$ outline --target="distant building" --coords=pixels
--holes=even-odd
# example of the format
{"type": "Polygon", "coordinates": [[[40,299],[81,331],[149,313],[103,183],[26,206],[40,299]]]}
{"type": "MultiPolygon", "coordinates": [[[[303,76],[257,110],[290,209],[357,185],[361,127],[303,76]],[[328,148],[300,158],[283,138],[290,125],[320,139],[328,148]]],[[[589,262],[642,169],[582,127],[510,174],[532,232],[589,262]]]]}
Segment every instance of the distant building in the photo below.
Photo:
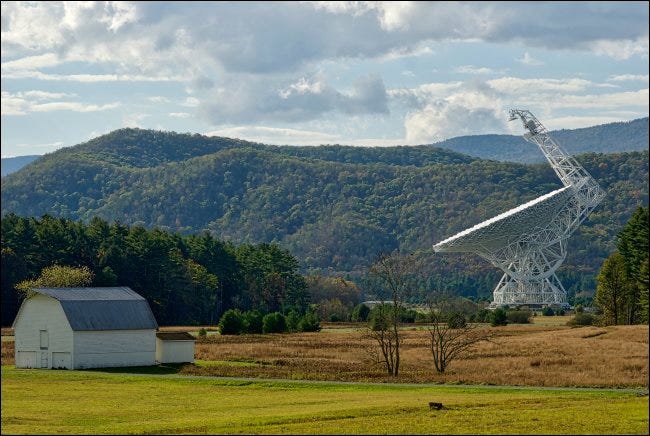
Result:
{"type": "Polygon", "coordinates": [[[192,363],[194,359],[195,338],[190,334],[186,332],[156,332],[156,361],[160,363],[192,363]]]}
{"type": "Polygon", "coordinates": [[[103,287],[99,288],[33,288],[34,295],[24,300],[13,323],[15,342],[15,360],[17,368],[54,368],[77,369],[105,367],[149,366],[156,364],[156,332],[158,325],[146,300],[128,287],[103,287]]]}

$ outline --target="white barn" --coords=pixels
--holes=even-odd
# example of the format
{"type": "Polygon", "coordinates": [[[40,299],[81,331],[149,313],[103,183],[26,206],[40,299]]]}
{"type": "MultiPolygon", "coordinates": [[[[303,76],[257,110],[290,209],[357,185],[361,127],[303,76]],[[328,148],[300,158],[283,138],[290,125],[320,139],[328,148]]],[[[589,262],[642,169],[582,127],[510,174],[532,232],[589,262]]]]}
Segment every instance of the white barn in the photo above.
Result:
{"type": "Polygon", "coordinates": [[[186,332],[156,332],[156,361],[160,363],[190,363],[194,362],[195,338],[190,334],[186,332]]]}
{"type": "Polygon", "coordinates": [[[156,364],[156,338],[157,323],[146,300],[128,287],[103,287],[99,288],[33,288],[34,295],[24,300],[13,323],[15,343],[15,358],[16,368],[55,368],[76,369],[105,367],[150,366],[156,364]]]}

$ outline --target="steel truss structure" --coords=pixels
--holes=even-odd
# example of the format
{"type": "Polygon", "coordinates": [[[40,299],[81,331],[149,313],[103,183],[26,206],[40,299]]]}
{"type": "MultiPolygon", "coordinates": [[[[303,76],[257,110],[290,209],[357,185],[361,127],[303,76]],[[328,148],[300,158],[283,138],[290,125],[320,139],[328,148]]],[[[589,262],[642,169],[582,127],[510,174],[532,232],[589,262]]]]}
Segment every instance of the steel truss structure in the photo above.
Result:
{"type": "Polygon", "coordinates": [[[523,136],[527,141],[538,145],[553,169],[560,179],[564,187],[510,210],[440,242],[433,247],[436,252],[475,252],[505,272],[494,290],[492,308],[505,305],[552,305],[567,306],[566,292],[555,273],[566,257],[568,237],[572,234],[604,197],[605,193],[583,167],[551,138],[546,129],[529,110],[510,110],[510,121],[520,119],[527,131],[523,136]]]}

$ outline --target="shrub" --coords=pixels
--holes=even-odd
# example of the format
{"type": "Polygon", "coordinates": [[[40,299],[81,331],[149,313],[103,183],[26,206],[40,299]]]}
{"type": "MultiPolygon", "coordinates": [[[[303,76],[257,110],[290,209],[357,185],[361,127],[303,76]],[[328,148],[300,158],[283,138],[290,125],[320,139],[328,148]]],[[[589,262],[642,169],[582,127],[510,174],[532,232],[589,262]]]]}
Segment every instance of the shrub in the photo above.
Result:
{"type": "Polygon", "coordinates": [[[206,329],[202,327],[202,328],[199,329],[198,333],[198,337],[205,337],[207,336],[207,332],[206,329]]]}
{"type": "Polygon", "coordinates": [[[242,333],[244,325],[244,320],[242,312],[238,309],[228,309],[222,316],[219,322],[219,330],[222,335],[237,335],[242,333]]]}
{"type": "Polygon", "coordinates": [[[550,307],[547,306],[542,309],[542,315],[547,316],[553,316],[555,315],[555,311],[550,307]]]}
{"type": "Polygon", "coordinates": [[[470,315],[469,320],[470,322],[474,322],[481,323],[490,322],[490,319],[491,311],[487,309],[481,309],[478,311],[470,315]]]}
{"type": "Polygon", "coordinates": [[[462,328],[466,326],[466,321],[465,317],[462,313],[458,312],[453,312],[449,314],[448,314],[446,318],[447,318],[447,326],[452,329],[462,328]]]}
{"type": "Polygon", "coordinates": [[[372,308],[368,317],[368,321],[369,327],[372,331],[379,331],[386,330],[390,327],[391,323],[391,316],[390,309],[389,305],[385,304],[378,304],[372,308]]]}
{"type": "Polygon", "coordinates": [[[361,303],[354,307],[354,308],[351,315],[351,320],[357,322],[362,321],[366,321],[370,312],[370,308],[366,305],[362,303],[361,303]]]}
{"type": "Polygon", "coordinates": [[[508,321],[507,314],[506,310],[503,308],[496,308],[490,315],[490,324],[493,326],[502,326],[507,325],[508,321]]]}
{"type": "Polygon", "coordinates": [[[263,317],[261,313],[257,310],[252,310],[244,313],[244,327],[243,332],[251,334],[258,334],[263,332],[263,317]]]}
{"type": "Polygon", "coordinates": [[[433,320],[432,316],[430,312],[417,312],[416,315],[415,322],[418,323],[429,323],[433,321],[433,320]]]}
{"type": "Polygon", "coordinates": [[[285,318],[287,330],[290,332],[294,332],[298,331],[298,325],[301,318],[299,313],[295,310],[291,310],[286,316],[285,318]]]}
{"type": "Polygon", "coordinates": [[[417,311],[413,309],[408,309],[402,308],[400,312],[400,321],[406,323],[414,323],[416,319],[417,315],[417,311]]]}
{"type": "Polygon", "coordinates": [[[298,324],[298,331],[307,332],[313,332],[322,330],[321,329],[319,316],[316,313],[311,311],[307,311],[307,312],[300,320],[298,324]]]}
{"type": "Polygon", "coordinates": [[[273,312],[265,315],[262,320],[262,329],[263,333],[282,333],[287,331],[287,326],[285,316],[279,312],[273,312]]]}
{"type": "Polygon", "coordinates": [[[578,303],[575,307],[575,313],[584,313],[584,309],[583,305],[579,304],[578,303]]]}
{"type": "Polygon", "coordinates": [[[509,323],[513,323],[520,324],[529,323],[533,313],[529,310],[514,310],[512,311],[508,311],[506,316],[509,323]]]}
{"type": "Polygon", "coordinates": [[[568,321],[567,325],[576,326],[597,325],[599,320],[598,317],[588,313],[576,313],[575,316],[568,321]]]}

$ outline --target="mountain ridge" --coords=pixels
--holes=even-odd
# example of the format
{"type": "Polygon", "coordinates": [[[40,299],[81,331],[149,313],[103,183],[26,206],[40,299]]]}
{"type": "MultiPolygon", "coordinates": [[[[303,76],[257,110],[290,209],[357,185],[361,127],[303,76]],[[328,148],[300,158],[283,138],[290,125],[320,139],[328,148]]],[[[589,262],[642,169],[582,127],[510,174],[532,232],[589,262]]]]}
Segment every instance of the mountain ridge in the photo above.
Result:
{"type": "MultiPolygon", "coordinates": [[[[66,147],[44,155],[19,156],[12,158],[2,158],[2,177],[19,170],[24,166],[41,157],[60,152],[66,153],[73,149],[76,154],[81,146],[88,153],[101,149],[104,144],[122,136],[128,136],[131,131],[147,131],[153,136],[175,135],[179,147],[189,145],[189,149],[175,150],[178,154],[187,158],[193,157],[218,151],[224,148],[239,147],[268,148],[275,149],[286,154],[305,157],[324,158],[331,160],[344,161],[346,149],[361,148],[378,152],[382,149],[393,150],[411,148],[415,149],[429,147],[446,150],[475,158],[524,163],[544,163],[544,156],[520,136],[500,134],[492,134],[460,136],[429,144],[412,146],[368,147],[334,144],[315,146],[283,145],[265,144],[233,138],[200,135],[196,133],[180,133],[148,129],[130,128],[122,128],[70,147],[66,147]]],[[[571,154],[590,152],[601,152],[605,153],[646,150],[648,143],[648,116],[634,120],[609,123],[577,129],[562,129],[549,132],[552,137],[571,154]]],[[[128,143],[117,143],[114,150],[105,151],[107,163],[111,162],[110,157],[120,156],[115,151],[125,151],[119,146],[128,148],[128,143]]],[[[161,157],[160,148],[147,149],[139,148],[142,153],[134,158],[141,159],[142,155],[161,157]]],[[[157,145],[154,140],[148,144],[157,145]]],[[[403,154],[409,154],[404,149],[403,154]]]]}
{"type": "MultiPolygon", "coordinates": [[[[237,243],[278,242],[298,258],[303,272],[360,277],[379,253],[397,250],[428,252],[433,244],[475,224],[562,186],[548,164],[525,164],[481,159],[430,146],[373,148],[336,146],[308,147],[274,146],[193,135],[125,128],[92,143],[55,151],[2,179],[2,215],[10,213],[37,217],[45,214],[89,222],[93,217],[187,234],[207,231],[219,238],[237,243]],[[144,154],[152,141],[161,152],[144,154]]],[[[615,246],[615,236],[639,205],[648,205],[648,150],[616,153],[588,153],[575,156],[607,192],[607,196],[570,241],[569,255],[559,275],[570,294],[595,287],[595,274],[615,246]]],[[[436,287],[476,296],[490,293],[498,274],[490,265],[472,256],[433,256],[431,252],[431,279],[436,287]]]]}

